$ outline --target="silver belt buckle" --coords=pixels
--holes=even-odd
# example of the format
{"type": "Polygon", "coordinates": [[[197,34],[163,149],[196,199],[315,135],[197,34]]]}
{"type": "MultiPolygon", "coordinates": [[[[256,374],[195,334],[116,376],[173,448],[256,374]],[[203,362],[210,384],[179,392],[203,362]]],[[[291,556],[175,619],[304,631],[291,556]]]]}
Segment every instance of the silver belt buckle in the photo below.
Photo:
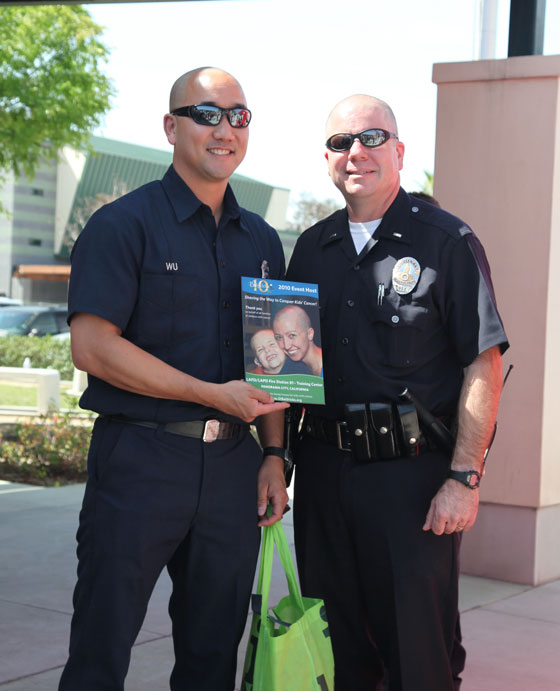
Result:
{"type": "Polygon", "coordinates": [[[342,422],[337,421],[336,424],[337,441],[338,449],[342,451],[350,451],[350,449],[344,448],[342,445],[341,426],[347,427],[347,425],[346,421],[342,421],[342,422]]]}
{"type": "Polygon", "coordinates": [[[212,419],[205,422],[203,434],[202,438],[204,442],[210,443],[216,441],[218,438],[220,430],[220,420],[212,419]]]}

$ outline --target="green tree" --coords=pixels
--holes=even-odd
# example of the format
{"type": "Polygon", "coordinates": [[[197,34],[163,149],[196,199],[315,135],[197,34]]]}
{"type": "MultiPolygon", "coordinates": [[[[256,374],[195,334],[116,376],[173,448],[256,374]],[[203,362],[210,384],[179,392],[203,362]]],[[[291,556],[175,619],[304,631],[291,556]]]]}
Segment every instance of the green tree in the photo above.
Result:
{"type": "Polygon", "coordinates": [[[81,201],[77,206],[73,213],[71,222],[66,227],[63,243],[70,252],[77,238],[94,212],[106,204],[114,201],[129,192],[126,182],[117,178],[113,179],[112,191],[109,193],[99,193],[94,197],[89,197],[81,201]]]}
{"type": "Polygon", "coordinates": [[[425,178],[423,183],[422,190],[425,194],[433,195],[434,177],[433,172],[428,171],[424,169],[424,174],[425,178]]]}
{"type": "Polygon", "coordinates": [[[103,28],[94,23],[89,13],[82,6],[44,6],[4,7],[0,9],[0,177],[11,171],[17,176],[24,174],[31,178],[41,163],[53,159],[61,148],[68,145],[79,149],[86,146],[91,132],[100,122],[103,115],[108,111],[113,90],[111,80],[101,71],[100,64],[106,60],[109,50],[98,40],[103,28]]]}
{"type": "Polygon", "coordinates": [[[342,204],[333,199],[317,200],[308,193],[303,192],[300,196],[299,200],[294,204],[295,208],[292,221],[288,225],[288,229],[302,232],[307,228],[341,208],[342,204]]]}

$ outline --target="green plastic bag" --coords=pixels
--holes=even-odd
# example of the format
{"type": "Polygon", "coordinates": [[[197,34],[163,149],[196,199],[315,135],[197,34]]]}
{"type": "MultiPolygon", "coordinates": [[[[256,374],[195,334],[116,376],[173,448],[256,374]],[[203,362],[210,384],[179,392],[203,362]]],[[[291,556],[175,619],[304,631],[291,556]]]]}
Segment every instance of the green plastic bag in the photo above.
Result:
{"type": "Polygon", "coordinates": [[[302,597],[282,524],[279,522],[263,528],[262,550],[257,589],[257,596],[253,595],[253,612],[251,630],[247,649],[241,691],[334,691],[334,662],[325,607],[322,600],[302,597]],[[289,595],[283,598],[269,615],[269,600],[273,557],[275,544],[288,582],[289,595]]]}

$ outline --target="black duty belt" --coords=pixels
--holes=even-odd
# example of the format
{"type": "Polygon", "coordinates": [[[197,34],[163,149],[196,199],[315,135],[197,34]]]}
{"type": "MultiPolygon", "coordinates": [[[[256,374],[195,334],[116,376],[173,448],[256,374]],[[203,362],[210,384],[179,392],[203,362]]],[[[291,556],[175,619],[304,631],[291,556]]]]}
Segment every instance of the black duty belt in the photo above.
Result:
{"type": "Polygon", "coordinates": [[[249,431],[249,425],[222,421],[215,419],[204,420],[182,421],[163,423],[159,423],[135,419],[127,418],[123,416],[113,415],[115,416],[104,416],[108,419],[123,423],[135,425],[152,429],[162,428],[167,433],[198,439],[208,443],[220,440],[226,440],[237,439],[249,431]]]}
{"type": "Polygon", "coordinates": [[[358,461],[388,460],[405,456],[415,456],[429,449],[435,448],[421,428],[415,407],[410,404],[365,403],[367,404],[349,404],[345,407],[346,417],[345,421],[335,421],[307,412],[304,421],[302,430],[303,434],[334,446],[341,450],[351,452],[358,461]]]}

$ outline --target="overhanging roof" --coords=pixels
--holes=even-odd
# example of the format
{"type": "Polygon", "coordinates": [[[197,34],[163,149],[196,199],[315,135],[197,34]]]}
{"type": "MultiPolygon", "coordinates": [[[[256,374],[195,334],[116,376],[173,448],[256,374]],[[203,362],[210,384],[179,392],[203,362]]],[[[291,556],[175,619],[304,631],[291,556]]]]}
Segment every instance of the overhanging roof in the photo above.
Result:
{"type": "Polygon", "coordinates": [[[20,278],[26,278],[36,280],[56,281],[61,282],[68,282],[70,275],[70,265],[18,265],[13,273],[13,277],[20,278]]]}
{"type": "MultiPolygon", "coordinates": [[[[69,227],[75,223],[76,217],[89,199],[93,199],[98,195],[112,195],[116,186],[125,186],[123,191],[133,190],[148,182],[162,178],[172,161],[172,152],[100,137],[91,136],[91,152],[87,153],[84,167],[78,182],[73,201],[71,205],[65,235],[69,227]]],[[[274,187],[234,172],[229,180],[239,205],[266,218],[274,187]]],[[[69,257],[69,242],[64,242],[54,253],[63,260],[69,257]]]]}

